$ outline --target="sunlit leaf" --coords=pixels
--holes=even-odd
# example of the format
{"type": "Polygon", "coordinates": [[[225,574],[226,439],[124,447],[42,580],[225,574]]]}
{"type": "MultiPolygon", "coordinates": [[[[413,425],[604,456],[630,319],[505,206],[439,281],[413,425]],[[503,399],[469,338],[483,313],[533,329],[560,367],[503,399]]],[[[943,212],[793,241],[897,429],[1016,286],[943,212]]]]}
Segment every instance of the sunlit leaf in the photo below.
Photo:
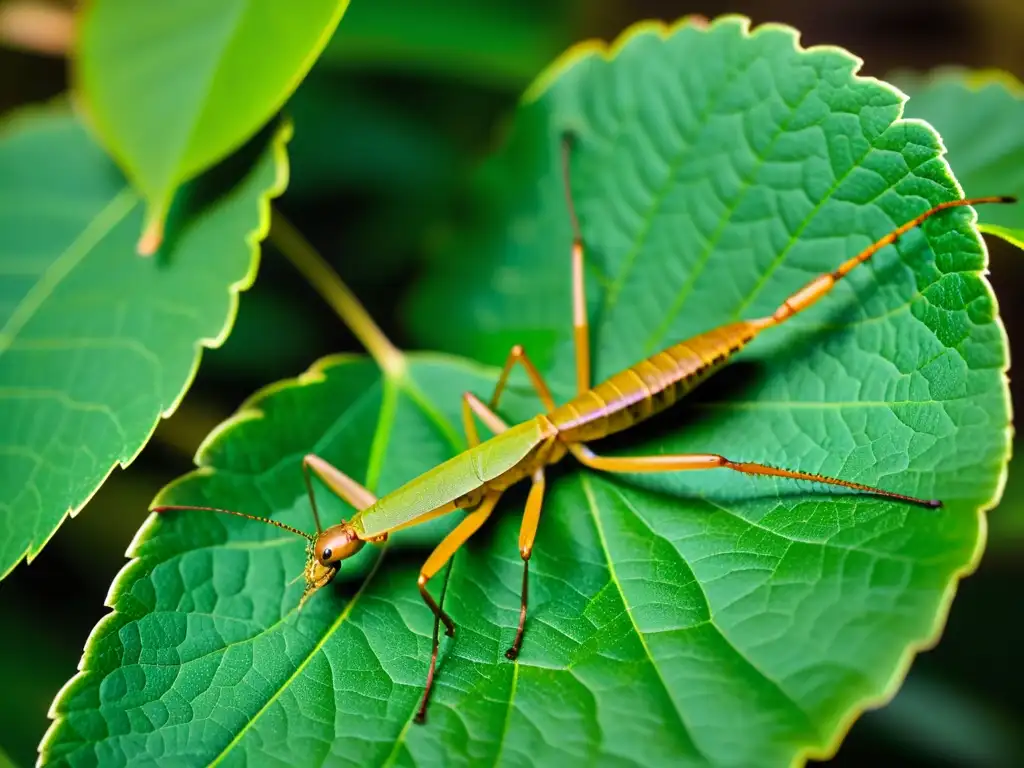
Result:
{"type": "Polygon", "coordinates": [[[234,0],[227,2],[192,0],[156,4],[131,0],[95,0],[84,5],[80,21],[80,45],[75,59],[77,84],[92,126],[147,202],[146,231],[138,246],[141,253],[152,253],[161,241],[164,221],[176,188],[245,143],[279,109],[307,72],[334,31],[349,0],[307,0],[301,3],[282,3],[275,0],[234,0]]]}
{"type": "Polygon", "coordinates": [[[143,202],[75,118],[61,109],[26,114],[10,123],[0,139],[0,385],[0,572],[5,575],[22,557],[34,557],[68,514],[77,512],[117,464],[128,465],[147,442],[161,416],[172,413],[192,379],[203,347],[218,346],[231,328],[239,292],[251,283],[256,273],[257,243],[266,231],[268,198],[282,192],[287,174],[283,147],[289,129],[283,126],[269,142],[263,137],[245,153],[259,159],[241,171],[225,165],[188,186],[175,213],[177,232],[157,260],[131,257],[143,214],[143,202]]]}
{"type": "MultiPolygon", "coordinates": [[[[531,608],[523,654],[514,664],[503,657],[516,629],[522,568],[516,551],[523,490],[510,493],[493,521],[456,558],[446,602],[460,629],[445,651],[428,724],[411,725],[427,667],[431,621],[414,585],[432,536],[412,528],[363,553],[297,614],[304,541],[266,525],[208,513],[170,513],[149,521],[131,549],[133,560],[111,589],[111,612],[88,641],[80,673],[56,700],[42,763],[129,764],[151,754],[186,764],[267,764],[788,765],[832,751],[858,711],[894,693],[915,649],[936,639],[958,577],[973,566],[980,550],[980,512],[994,502],[1007,455],[1006,352],[983,271],[986,255],[968,209],[935,218],[856,272],[819,306],[762,338],[692,400],[636,433],[630,452],[708,451],[839,476],[947,502],[938,512],[792,483],[709,472],[638,478],[602,476],[570,464],[553,471],[531,567],[531,608]]],[[[557,64],[528,95],[506,148],[482,171],[480,223],[450,247],[411,313],[423,338],[496,361],[517,340],[539,355],[560,399],[571,393],[570,232],[560,175],[559,136],[568,127],[579,133],[573,184],[589,254],[596,374],[607,375],[676,340],[739,316],[763,316],[809,279],[925,208],[957,193],[935,134],[924,124],[900,122],[900,96],[880,82],[855,78],[853,57],[837,49],[799,50],[791,30],[765,26],[752,35],[734,18],[709,29],[645,27],[631,32],[610,57],[588,48],[557,64]]],[[[222,505],[312,528],[299,465],[312,450],[379,492],[387,492],[460,449],[458,406],[462,391],[488,395],[497,371],[447,357],[409,355],[406,373],[384,377],[365,358],[339,358],[261,393],[200,452],[201,469],[164,492],[161,502],[222,505]]],[[[503,413],[523,418],[538,406],[518,391],[503,413]]],[[[350,513],[335,502],[326,514],[332,521],[350,513]]]]}

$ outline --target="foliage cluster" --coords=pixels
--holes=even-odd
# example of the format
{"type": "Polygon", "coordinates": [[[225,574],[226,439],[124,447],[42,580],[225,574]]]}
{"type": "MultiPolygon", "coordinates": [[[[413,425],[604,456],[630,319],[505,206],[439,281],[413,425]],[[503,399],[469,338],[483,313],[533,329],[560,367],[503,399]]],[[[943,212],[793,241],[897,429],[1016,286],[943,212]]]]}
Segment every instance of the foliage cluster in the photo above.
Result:
{"type": "MultiPolygon", "coordinates": [[[[597,379],[679,339],[736,319],[769,312],[799,286],[933,204],[966,195],[1024,193],[1020,85],[992,72],[895,73],[889,83],[859,76],[860,60],[836,47],[801,48],[795,30],[736,17],[634,25],[610,46],[587,42],[560,55],[565,35],[519,11],[454,2],[435,15],[413,0],[203,3],[169,4],[160,12],[131,0],[93,0],[80,11],[71,98],[7,117],[0,152],[0,574],[36,557],[61,524],[84,507],[116,466],[128,466],[184,398],[207,351],[227,342],[269,240],[329,303],[368,354],[332,355],[252,396],[203,440],[194,470],[165,488],[154,503],[217,505],[312,528],[298,459],[313,451],[382,494],[465,448],[458,411],[462,392],[489,393],[509,346],[524,343],[563,400],[573,391],[567,214],[558,146],[563,130],[578,135],[571,182],[586,245],[597,379]],[[354,186],[436,202],[369,221],[376,231],[412,231],[428,255],[417,262],[394,328],[414,351],[400,351],[276,204],[315,209],[340,173],[354,186]],[[409,61],[464,84],[523,95],[485,161],[440,140],[436,121],[334,82],[335,72],[409,61]],[[361,144],[331,136],[348,119],[376,126],[361,144]]],[[[411,727],[429,655],[431,620],[414,587],[419,563],[451,521],[415,528],[346,568],[338,584],[296,612],[305,542],[271,527],[201,513],[151,517],[137,534],[78,668],[53,703],[39,765],[256,764],[641,761],[646,765],[786,765],[832,754],[857,715],[895,694],[915,652],[937,640],[959,579],[976,567],[985,543],[985,513],[1000,500],[1011,446],[1007,343],[989,282],[983,232],[1024,244],[1024,210],[950,211],[883,251],[811,312],[760,341],[687,408],[608,450],[643,454],[707,450],[944,499],[939,513],[787,483],[702,473],[664,478],[609,478],[569,467],[552,482],[532,571],[532,615],[522,658],[503,659],[518,618],[520,568],[515,545],[521,494],[503,500],[500,516],[456,559],[446,597],[461,633],[446,647],[430,726],[411,727]]],[[[289,313],[263,303],[233,343],[292,366],[289,313]]],[[[348,248],[343,262],[364,261],[385,277],[406,266],[348,248]]],[[[538,408],[519,381],[504,415],[525,418],[538,408]]],[[[320,508],[333,520],[352,512],[327,499],[320,508]]]]}

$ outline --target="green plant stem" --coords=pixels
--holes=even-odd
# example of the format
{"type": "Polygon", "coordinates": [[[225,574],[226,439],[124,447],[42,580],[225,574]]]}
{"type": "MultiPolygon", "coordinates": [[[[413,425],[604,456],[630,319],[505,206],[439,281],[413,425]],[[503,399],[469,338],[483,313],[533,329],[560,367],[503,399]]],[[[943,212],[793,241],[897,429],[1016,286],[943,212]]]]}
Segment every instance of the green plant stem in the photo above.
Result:
{"type": "Polygon", "coordinates": [[[309,242],[278,210],[274,208],[269,238],[336,313],[386,374],[399,377],[404,371],[405,363],[403,355],[384,334],[353,293],[341,280],[337,274],[309,242]]]}

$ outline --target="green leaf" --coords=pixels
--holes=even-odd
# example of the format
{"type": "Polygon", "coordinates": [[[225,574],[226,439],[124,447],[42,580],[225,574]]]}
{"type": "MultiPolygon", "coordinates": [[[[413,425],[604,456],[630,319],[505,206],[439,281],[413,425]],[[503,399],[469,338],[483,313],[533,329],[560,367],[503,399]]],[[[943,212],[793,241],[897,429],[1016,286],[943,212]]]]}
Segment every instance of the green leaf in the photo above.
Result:
{"type": "MultiPolygon", "coordinates": [[[[1024,86],[1009,73],[990,71],[978,72],[956,68],[945,68],[925,75],[906,72],[894,73],[890,80],[911,97],[905,108],[905,116],[926,120],[937,129],[947,150],[949,162],[967,196],[994,194],[1014,194],[1024,200],[1024,135],[1020,129],[1024,121],[1024,86]]],[[[1024,205],[979,208],[980,231],[999,236],[1018,247],[1024,248],[1024,205]]]]}
{"type": "MultiPolygon", "coordinates": [[[[430,616],[416,591],[416,573],[443,527],[398,532],[381,550],[369,547],[296,615],[305,541],[253,522],[196,512],[161,515],[144,526],[109,597],[113,612],[93,631],[78,674],[54,703],[55,721],[42,747],[42,764],[125,764],[151,753],[180,763],[506,764],[787,765],[832,752],[857,712],[894,694],[915,650],[936,640],[959,576],[972,568],[981,550],[980,511],[995,501],[1007,455],[1006,352],[983,271],[986,254],[968,210],[935,218],[849,277],[820,305],[762,338],[689,404],[636,431],[631,453],[707,451],[835,475],[946,501],[939,512],[787,482],[708,472],[641,478],[598,475],[568,463],[551,473],[538,542],[531,561],[530,611],[523,653],[515,664],[503,658],[517,625],[522,568],[516,546],[524,489],[509,493],[492,522],[456,556],[446,603],[460,630],[445,646],[428,725],[411,725],[428,664],[430,616]]],[[[452,247],[415,307],[430,316],[430,336],[499,357],[525,333],[562,398],[571,388],[569,227],[559,171],[558,138],[570,126],[580,134],[573,186],[591,259],[596,374],[603,377],[667,343],[735,317],[770,313],[787,294],[920,210],[957,192],[934,133],[924,124],[899,122],[900,98],[886,85],[854,77],[855,60],[838,49],[799,50],[792,31],[772,25],[747,35],[745,22],[728,17],[706,31],[648,25],[627,34],[608,56],[590,47],[559,63],[524,102],[506,148],[484,169],[482,187],[505,193],[480,214],[484,225],[452,247]]],[[[364,358],[340,358],[259,394],[199,452],[200,470],[163,492],[160,503],[221,504],[310,529],[300,458],[312,450],[380,493],[390,491],[459,449],[459,397],[466,389],[486,397],[498,371],[440,356],[409,355],[404,376],[385,378],[364,358]]],[[[517,419],[537,410],[518,387],[503,413],[517,419]]],[[[335,502],[324,515],[332,521],[351,513],[335,502]]]]}
{"type": "MultiPolygon", "coordinates": [[[[833,48],[796,52],[786,31],[768,25],[748,39],[736,21],[720,20],[708,33],[686,27],[665,38],[655,28],[633,34],[610,61],[596,52],[571,58],[543,77],[524,103],[506,148],[478,174],[476,220],[435,259],[434,272],[413,296],[407,315],[422,344],[498,364],[513,343],[522,343],[565,397],[572,393],[573,367],[568,260],[572,236],[563,194],[557,136],[567,128],[581,136],[572,160],[573,188],[587,250],[595,377],[601,378],[673,342],[736,319],[770,314],[789,293],[930,205],[959,196],[934,131],[920,122],[899,120],[902,99],[883,83],[855,78],[853,57],[833,48]]],[[[982,276],[987,257],[966,210],[933,219],[854,273],[818,306],[766,334],[651,439],[630,447],[634,453],[712,452],[850,478],[946,500],[948,508],[937,518],[876,502],[800,503],[804,490],[786,484],[783,501],[770,499],[772,484],[719,473],[699,473],[645,485],[711,499],[675,508],[675,518],[647,512],[655,497],[626,497],[640,522],[621,524],[610,542],[630,531],[652,549],[671,545],[704,588],[716,626],[750,661],[809,715],[813,736],[797,727],[797,713],[781,718],[771,739],[827,753],[856,711],[893,693],[913,650],[936,639],[958,576],[972,569],[982,547],[978,512],[997,501],[1008,453],[1007,353],[991,290],[982,276]],[[777,544],[790,562],[753,565],[751,550],[764,555],[777,544]],[[746,488],[768,494],[753,506],[741,499],[746,488]],[[785,584],[808,584],[805,605],[785,584]],[[859,631],[870,631],[871,649],[858,641],[859,631]],[[743,570],[769,568],[763,580],[743,570]]],[[[721,710],[727,723],[743,718],[732,701],[721,710]]],[[[728,656],[709,657],[716,670],[727,668],[728,656]]],[[[617,507],[612,493],[595,516],[617,507]]],[[[750,747],[767,734],[746,733],[750,747]]]]}
{"type": "Polygon", "coordinates": [[[202,0],[159,4],[159,8],[132,0],[95,0],[86,5],[79,21],[80,47],[75,61],[77,85],[93,126],[105,146],[147,201],[146,231],[139,243],[140,253],[153,253],[161,241],[165,217],[177,188],[242,145],[284,104],[324,48],[348,4],[348,0],[310,0],[294,5],[271,0],[234,0],[225,3],[202,0]]]}
{"type": "Polygon", "coordinates": [[[234,166],[222,166],[186,187],[174,215],[179,227],[158,260],[131,258],[132,246],[143,216],[143,203],[77,120],[63,109],[33,110],[10,123],[0,138],[0,309],[0,471],[0,574],[6,575],[22,557],[33,558],[65,518],[79,510],[116,465],[127,466],[146,443],[160,418],[173,412],[195,374],[202,348],[221,345],[232,324],[239,292],[249,286],[256,275],[258,244],[268,229],[268,199],[283,192],[288,172],[283,148],[291,129],[280,127],[271,141],[260,139],[239,156],[263,152],[242,174],[234,166]]]}
{"type": "Polygon", "coordinates": [[[356,4],[325,49],[323,59],[325,65],[418,72],[467,80],[490,86],[522,88],[569,42],[568,19],[576,0],[517,0],[495,0],[486,4],[471,0],[435,0],[429,4],[418,0],[374,0],[356,4]]]}

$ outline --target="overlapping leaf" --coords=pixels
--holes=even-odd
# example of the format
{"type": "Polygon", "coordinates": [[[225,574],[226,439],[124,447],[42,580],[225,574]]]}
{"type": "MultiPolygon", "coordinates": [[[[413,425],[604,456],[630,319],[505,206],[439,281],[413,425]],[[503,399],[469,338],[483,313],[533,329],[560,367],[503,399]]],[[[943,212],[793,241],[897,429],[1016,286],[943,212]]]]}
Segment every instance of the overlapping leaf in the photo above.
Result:
{"type": "MultiPolygon", "coordinates": [[[[604,477],[569,466],[553,473],[531,570],[531,616],[522,657],[514,664],[503,658],[517,621],[521,566],[515,552],[521,492],[510,494],[495,520],[455,560],[447,603],[460,628],[444,659],[428,726],[411,726],[428,660],[430,616],[416,594],[415,575],[427,549],[399,533],[380,556],[371,550],[296,615],[304,541],[266,525],[196,513],[163,516],[146,526],[110,596],[114,612],[94,631],[79,674],[57,700],[42,763],[129,765],[149,755],[189,764],[505,764],[784,765],[831,750],[858,709],[893,692],[914,648],[935,638],[959,575],[972,566],[980,547],[980,513],[996,496],[1007,453],[1006,352],[988,287],[980,276],[986,257],[968,210],[935,219],[853,275],[819,306],[755,343],[740,363],[629,446],[635,454],[699,450],[826,473],[946,501],[940,512],[792,484],[709,472],[641,479],[604,477]]],[[[838,49],[799,50],[790,30],[767,26],[750,35],[741,21],[725,18],[708,29],[647,27],[630,33],[609,58],[590,48],[576,53],[547,74],[521,109],[508,147],[484,170],[482,226],[454,244],[412,312],[425,338],[493,360],[524,339],[563,396],[572,382],[568,269],[570,233],[559,171],[558,137],[567,127],[579,133],[573,184],[589,252],[596,373],[604,376],[668,342],[736,317],[770,313],[789,292],[925,207],[958,194],[934,133],[922,123],[901,123],[899,95],[880,83],[855,78],[855,60],[838,49]]],[[[457,405],[464,389],[487,394],[495,373],[451,358],[409,356],[406,374],[384,379],[367,360],[342,358],[260,395],[201,452],[202,470],[167,491],[165,502],[222,504],[310,528],[298,460],[312,450],[382,493],[458,450],[457,405]]],[[[505,411],[512,417],[529,412],[521,398],[505,411]]]]}
{"type": "Polygon", "coordinates": [[[349,0],[310,0],[296,5],[269,0],[193,1],[154,4],[122,0],[95,0],[84,7],[80,21],[80,46],[75,60],[76,79],[93,128],[147,202],[146,231],[138,250],[151,254],[161,242],[164,222],[176,187],[216,163],[252,137],[292,93],[331,36],[349,0]]]}
{"type": "MultiPolygon", "coordinates": [[[[897,73],[892,81],[911,97],[906,107],[906,116],[925,119],[939,131],[951,165],[968,196],[991,194],[982,190],[997,190],[996,194],[1015,194],[1024,199],[1024,134],[1020,129],[1024,116],[1024,86],[1009,74],[997,72],[979,72],[951,68],[928,74],[897,73]]],[[[1009,207],[992,207],[979,210],[979,226],[982,231],[997,235],[1020,247],[1024,247],[1024,205],[1009,207]]]]}
{"type": "Polygon", "coordinates": [[[8,126],[0,142],[0,409],[0,572],[5,575],[21,558],[34,556],[69,513],[77,512],[116,465],[130,462],[146,442],[160,417],[173,411],[195,372],[201,347],[218,345],[232,322],[239,292],[256,276],[256,242],[266,231],[268,198],[282,192],[286,175],[283,145],[289,129],[283,127],[271,141],[261,140],[251,148],[263,156],[242,174],[226,167],[191,184],[177,212],[181,229],[158,261],[133,258],[133,244],[143,217],[143,203],[78,121],[66,111],[56,109],[23,116],[8,126]]]}

